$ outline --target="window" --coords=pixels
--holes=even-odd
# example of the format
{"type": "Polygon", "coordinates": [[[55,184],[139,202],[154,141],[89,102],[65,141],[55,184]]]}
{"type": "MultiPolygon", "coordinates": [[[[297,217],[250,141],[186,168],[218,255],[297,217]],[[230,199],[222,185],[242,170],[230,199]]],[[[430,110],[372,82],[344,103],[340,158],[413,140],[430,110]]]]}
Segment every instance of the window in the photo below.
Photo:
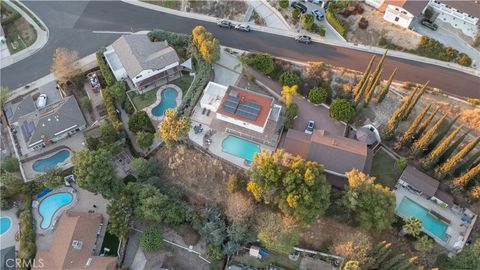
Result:
{"type": "Polygon", "coordinates": [[[398,22],[399,21],[399,17],[396,17],[395,20],[395,22],[398,22]]]}

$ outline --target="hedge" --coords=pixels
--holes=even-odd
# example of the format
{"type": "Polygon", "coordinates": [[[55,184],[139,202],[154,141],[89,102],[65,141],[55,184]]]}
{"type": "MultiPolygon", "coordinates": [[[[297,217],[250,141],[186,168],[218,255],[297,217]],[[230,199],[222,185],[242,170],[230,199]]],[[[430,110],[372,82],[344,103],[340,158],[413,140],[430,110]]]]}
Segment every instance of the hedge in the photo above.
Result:
{"type": "Polygon", "coordinates": [[[337,17],[334,11],[334,4],[330,4],[328,8],[327,7],[326,17],[328,22],[341,36],[345,37],[346,34],[348,30],[346,25],[337,17]]]}
{"type": "Polygon", "coordinates": [[[110,120],[112,125],[115,129],[120,130],[123,128],[123,124],[119,119],[117,115],[116,109],[113,98],[110,94],[108,90],[109,89],[102,89],[102,94],[106,108],[108,116],[110,120]]]}
{"type": "Polygon", "coordinates": [[[103,52],[106,50],[104,49],[96,52],[96,56],[97,62],[103,77],[108,87],[114,84],[116,80],[112,72],[106,63],[103,57],[103,52]]]}
{"type": "Polygon", "coordinates": [[[177,33],[166,31],[159,29],[155,29],[147,34],[147,35],[152,42],[165,40],[171,45],[186,47],[187,47],[191,44],[192,40],[192,39],[191,35],[177,33]]]}
{"type": "Polygon", "coordinates": [[[298,105],[295,103],[293,103],[287,108],[286,113],[286,117],[284,125],[287,128],[293,128],[293,126],[294,120],[297,115],[298,111],[298,105]]]}
{"type": "Polygon", "coordinates": [[[32,200],[30,196],[26,196],[25,200],[22,205],[19,215],[20,227],[21,234],[20,235],[20,246],[18,254],[18,258],[24,263],[21,263],[22,266],[17,269],[27,269],[28,263],[32,262],[35,257],[36,253],[36,248],[35,241],[36,235],[33,222],[33,217],[31,205],[32,204],[32,200]]]}

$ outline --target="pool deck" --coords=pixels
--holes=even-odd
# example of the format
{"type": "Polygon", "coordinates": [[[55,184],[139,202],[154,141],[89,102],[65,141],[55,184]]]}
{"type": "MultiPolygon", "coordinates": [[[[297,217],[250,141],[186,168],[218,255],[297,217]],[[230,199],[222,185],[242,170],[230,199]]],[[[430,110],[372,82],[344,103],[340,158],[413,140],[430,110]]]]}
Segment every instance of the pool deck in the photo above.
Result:
{"type": "Polygon", "coordinates": [[[145,111],[152,121],[153,121],[157,124],[158,124],[163,120],[164,116],[156,116],[152,114],[152,109],[154,108],[161,103],[162,99],[161,95],[163,91],[164,90],[168,88],[172,88],[176,90],[177,91],[176,104],[175,109],[181,104],[183,95],[182,90],[177,86],[173,84],[162,85],[157,91],[156,94],[157,99],[152,105],[148,106],[141,110],[145,111]]]}
{"type": "Polygon", "coordinates": [[[394,191],[396,195],[396,208],[399,206],[404,197],[406,197],[419,204],[428,210],[434,211],[450,221],[446,233],[449,237],[446,242],[440,239],[431,233],[425,230],[422,230],[430,236],[435,239],[436,242],[450,251],[454,252],[459,250],[459,242],[462,249],[467,239],[470,231],[474,224],[474,222],[468,223],[463,222],[461,218],[462,217],[463,209],[459,208],[443,208],[436,203],[425,198],[401,186],[397,185],[394,191]]]}
{"type": "Polygon", "coordinates": [[[15,246],[15,250],[19,251],[19,244],[20,243],[15,240],[15,235],[19,230],[19,221],[16,215],[17,210],[16,206],[11,209],[7,210],[1,210],[0,212],[0,216],[3,217],[7,217],[11,220],[11,225],[9,229],[4,233],[0,236],[0,245],[1,243],[0,249],[3,249],[8,248],[12,246],[15,246]]]}

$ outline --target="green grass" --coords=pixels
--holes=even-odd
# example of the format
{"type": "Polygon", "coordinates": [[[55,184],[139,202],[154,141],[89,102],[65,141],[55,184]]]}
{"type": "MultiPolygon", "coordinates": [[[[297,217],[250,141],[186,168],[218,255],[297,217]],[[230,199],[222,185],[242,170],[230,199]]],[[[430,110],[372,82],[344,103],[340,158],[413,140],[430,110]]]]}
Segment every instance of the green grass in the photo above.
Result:
{"type": "Polygon", "coordinates": [[[381,149],[374,155],[372,170],[370,174],[371,176],[375,176],[377,182],[386,186],[393,188],[398,180],[401,174],[395,166],[395,160],[383,150],[381,149]]]}
{"type": "Polygon", "coordinates": [[[139,94],[135,92],[132,92],[128,93],[130,96],[137,109],[137,110],[141,110],[146,107],[152,105],[156,100],[156,94],[159,88],[159,87],[156,88],[152,90],[151,90],[144,94],[139,94]]]}
{"type": "Polygon", "coordinates": [[[193,80],[193,76],[189,76],[188,74],[183,74],[182,72],[182,76],[178,79],[175,80],[169,83],[176,85],[182,89],[182,94],[185,95],[193,80]]]}
{"type": "Polygon", "coordinates": [[[252,257],[247,253],[240,256],[234,256],[233,260],[250,266],[258,268],[262,268],[262,269],[270,264],[273,264],[277,266],[281,267],[285,269],[299,269],[300,264],[300,260],[296,262],[289,260],[287,255],[281,255],[273,254],[269,252],[270,256],[266,256],[259,260],[252,257]]]}
{"type": "Polygon", "coordinates": [[[13,3],[21,9],[29,16],[31,17],[38,26],[41,29],[45,31],[46,31],[46,29],[43,24],[39,21],[37,17],[32,14],[29,9],[25,8],[24,6],[19,3],[18,4],[18,0],[15,0],[11,2],[13,3]]]}
{"type": "Polygon", "coordinates": [[[115,236],[107,232],[106,232],[104,237],[101,249],[101,255],[103,252],[104,248],[107,248],[111,250],[107,252],[106,251],[105,256],[117,256],[119,244],[119,239],[115,236]]]}

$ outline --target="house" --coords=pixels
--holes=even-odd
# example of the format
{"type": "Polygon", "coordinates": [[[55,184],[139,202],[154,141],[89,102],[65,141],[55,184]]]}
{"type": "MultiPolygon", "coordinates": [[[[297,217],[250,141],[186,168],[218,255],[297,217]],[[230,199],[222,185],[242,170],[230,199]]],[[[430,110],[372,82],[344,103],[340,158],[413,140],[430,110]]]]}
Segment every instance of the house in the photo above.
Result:
{"type": "Polygon", "coordinates": [[[347,178],[346,173],[355,168],[362,171],[367,174],[370,172],[373,159],[373,154],[367,144],[356,140],[331,134],[328,131],[316,128],[311,136],[301,131],[289,129],[284,140],[282,148],[286,151],[292,154],[301,156],[305,160],[315,161],[325,166],[325,172],[343,178],[347,178]]]}
{"type": "Polygon", "coordinates": [[[383,19],[403,28],[408,28],[410,25],[414,17],[415,16],[405,9],[401,7],[393,5],[388,5],[385,11],[383,19]]]}
{"type": "Polygon", "coordinates": [[[278,117],[281,110],[281,106],[275,105],[272,97],[267,96],[244,89],[232,86],[224,86],[213,82],[209,82],[200,101],[200,108],[211,111],[216,113],[216,119],[250,130],[260,133],[264,133],[268,121],[272,113],[278,117]]]}
{"type": "Polygon", "coordinates": [[[398,184],[402,186],[419,194],[424,195],[431,200],[439,204],[445,204],[445,206],[453,205],[453,196],[450,194],[439,189],[440,182],[437,180],[425,174],[414,167],[409,165],[403,172],[398,181],[398,184]]]}
{"type": "Polygon", "coordinates": [[[67,212],[61,217],[59,221],[53,237],[53,242],[48,250],[38,250],[35,258],[35,262],[40,262],[33,265],[32,270],[57,269],[68,269],[72,270],[79,269],[111,270],[116,269],[116,257],[100,256],[96,255],[100,250],[101,243],[98,244],[99,234],[103,225],[103,216],[98,213],[67,212]]]}
{"type": "Polygon", "coordinates": [[[152,42],[146,34],[134,34],[132,35],[123,35],[112,44],[104,53],[105,58],[114,75],[117,80],[125,80],[129,83],[130,87],[137,90],[142,93],[167,83],[180,77],[181,66],[180,65],[180,60],[175,50],[166,41],[152,42]]]}
{"type": "Polygon", "coordinates": [[[33,149],[40,149],[52,143],[65,138],[85,128],[87,124],[80,108],[74,96],[69,96],[53,102],[42,108],[37,108],[32,96],[28,95],[17,103],[9,103],[4,106],[5,114],[13,133],[19,138],[26,148],[33,149]]]}

